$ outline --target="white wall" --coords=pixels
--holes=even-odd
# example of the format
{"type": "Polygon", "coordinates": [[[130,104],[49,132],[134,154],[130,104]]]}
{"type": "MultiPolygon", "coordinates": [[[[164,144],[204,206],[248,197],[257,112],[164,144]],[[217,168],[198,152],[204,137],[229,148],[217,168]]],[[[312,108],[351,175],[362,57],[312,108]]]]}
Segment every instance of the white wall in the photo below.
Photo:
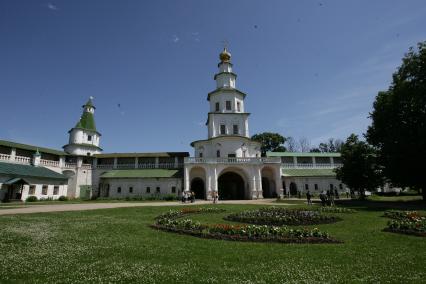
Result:
{"type": "Polygon", "coordinates": [[[142,178],[140,179],[103,179],[101,182],[104,184],[109,184],[109,197],[114,198],[119,198],[137,196],[149,196],[158,194],[162,195],[166,194],[176,194],[177,197],[182,190],[182,180],[179,178],[145,178],[147,179],[142,178]],[[176,192],[172,193],[172,188],[174,185],[176,188],[176,192]],[[129,187],[133,187],[133,193],[129,193],[129,187]],[[147,187],[150,187],[150,193],[145,192],[147,187]],[[155,192],[157,187],[160,187],[160,193],[155,192]],[[121,187],[121,193],[118,193],[118,187],[121,187]]]}
{"type": "Polygon", "coordinates": [[[199,157],[200,152],[203,152],[203,157],[207,157],[216,158],[216,154],[217,150],[220,150],[221,157],[228,157],[228,154],[236,154],[237,157],[243,157],[243,151],[245,151],[247,157],[260,157],[260,144],[251,140],[238,137],[229,137],[223,136],[212,139],[196,142],[194,144],[195,153],[195,157],[199,157]]]}

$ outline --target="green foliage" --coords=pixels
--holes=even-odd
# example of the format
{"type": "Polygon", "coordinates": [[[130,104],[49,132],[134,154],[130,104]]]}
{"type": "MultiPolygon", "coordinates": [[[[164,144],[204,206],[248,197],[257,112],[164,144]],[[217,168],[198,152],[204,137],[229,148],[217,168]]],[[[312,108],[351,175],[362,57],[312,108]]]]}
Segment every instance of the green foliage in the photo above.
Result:
{"type": "Polygon", "coordinates": [[[424,161],[426,157],[426,42],[418,43],[418,49],[411,48],[402,60],[402,64],[394,75],[392,83],[387,91],[379,92],[374,103],[371,115],[372,123],[367,132],[367,141],[377,148],[379,161],[383,167],[383,173],[394,185],[422,189],[424,201],[426,198],[426,176],[424,172],[424,161]]]}
{"type": "Polygon", "coordinates": [[[334,153],[342,151],[341,150],[341,148],[343,144],[343,141],[339,139],[329,138],[328,141],[320,143],[318,147],[319,148],[314,148],[309,151],[311,152],[334,153]]]}
{"type": "Polygon", "coordinates": [[[333,223],[340,220],[338,217],[327,215],[322,215],[319,211],[302,209],[288,209],[280,207],[267,207],[259,209],[244,211],[229,215],[225,219],[227,220],[248,223],[262,225],[307,225],[320,224],[333,223]]]}
{"type": "Polygon", "coordinates": [[[29,196],[26,198],[26,202],[34,202],[38,201],[38,198],[35,196],[29,196]]]}
{"type": "Polygon", "coordinates": [[[283,147],[286,140],[287,139],[278,133],[264,132],[262,133],[256,134],[251,137],[252,140],[256,141],[261,143],[261,152],[263,156],[269,151],[274,152],[285,152],[287,148],[283,147]]]}
{"type": "Polygon", "coordinates": [[[59,196],[58,200],[61,201],[68,201],[68,197],[61,195],[63,196],[59,196]]]}
{"type": "Polygon", "coordinates": [[[395,220],[388,221],[388,227],[385,229],[387,230],[400,233],[411,234],[418,235],[426,237],[426,217],[422,216],[416,211],[395,211],[392,210],[384,212],[384,216],[395,220]]]}
{"type": "Polygon", "coordinates": [[[383,180],[380,167],[377,165],[375,149],[367,143],[359,140],[357,135],[351,134],[341,148],[341,157],[343,165],[335,170],[336,172],[336,177],[354,191],[358,191],[360,194],[360,198],[365,199],[365,190],[375,191],[377,187],[383,185],[383,180]]]}
{"type": "Polygon", "coordinates": [[[320,212],[327,213],[353,213],[357,212],[356,210],[348,208],[332,206],[327,206],[323,207],[320,207],[319,210],[320,212]]]}

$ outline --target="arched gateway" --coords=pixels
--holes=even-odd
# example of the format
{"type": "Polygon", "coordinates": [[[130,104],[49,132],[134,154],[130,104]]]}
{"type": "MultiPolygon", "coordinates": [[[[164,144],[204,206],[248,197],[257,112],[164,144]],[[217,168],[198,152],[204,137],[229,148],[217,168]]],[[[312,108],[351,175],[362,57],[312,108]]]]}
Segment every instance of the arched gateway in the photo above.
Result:
{"type": "Polygon", "coordinates": [[[218,192],[220,200],[238,200],[245,199],[245,186],[244,179],[238,174],[234,172],[226,172],[219,177],[218,182],[218,192]]]}
{"type": "Polygon", "coordinates": [[[191,186],[190,190],[195,193],[195,198],[198,199],[204,199],[206,198],[205,193],[205,186],[204,181],[200,178],[194,178],[191,182],[191,186]]]}

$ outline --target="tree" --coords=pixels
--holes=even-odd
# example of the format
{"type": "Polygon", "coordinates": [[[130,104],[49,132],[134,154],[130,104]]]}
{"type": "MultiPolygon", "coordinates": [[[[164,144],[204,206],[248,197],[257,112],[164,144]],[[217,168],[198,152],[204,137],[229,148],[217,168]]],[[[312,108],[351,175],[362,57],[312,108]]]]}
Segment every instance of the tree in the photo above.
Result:
{"type": "Polygon", "coordinates": [[[291,152],[298,152],[299,150],[298,151],[298,146],[296,140],[292,137],[290,136],[286,138],[285,146],[288,151],[291,152]]]}
{"type": "Polygon", "coordinates": [[[324,152],[322,153],[332,152],[330,153],[340,152],[343,142],[343,141],[339,139],[329,138],[328,141],[324,142],[319,144],[318,148],[314,148],[310,151],[313,152],[324,152]]]}
{"type": "Polygon", "coordinates": [[[309,152],[311,149],[311,145],[309,140],[305,137],[301,137],[300,139],[299,137],[299,143],[300,151],[303,152],[309,152]]]}
{"type": "Polygon", "coordinates": [[[282,152],[286,151],[284,144],[286,140],[287,139],[278,133],[264,132],[262,133],[253,135],[251,138],[253,140],[261,143],[261,150],[262,156],[265,156],[267,151],[276,152],[282,152]]]}
{"type": "Polygon", "coordinates": [[[376,151],[372,146],[365,142],[359,140],[357,135],[351,134],[341,148],[341,152],[342,166],[335,169],[337,179],[348,186],[351,190],[360,192],[360,199],[365,198],[365,190],[374,191],[378,187],[383,185],[383,179],[381,173],[381,169],[378,165],[376,159],[376,151]]]}
{"type": "Polygon", "coordinates": [[[378,159],[383,168],[384,175],[394,185],[402,187],[421,188],[424,202],[426,199],[426,176],[425,172],[426,150],[426,42],[418,43],[418,51],[411,48],[402,60],[402,64],[393,75],[393,80],[388,90],[379,92],[374,103],[371,115],[372,123],[367,132],[367,141],[378,149],[378,159]]]}

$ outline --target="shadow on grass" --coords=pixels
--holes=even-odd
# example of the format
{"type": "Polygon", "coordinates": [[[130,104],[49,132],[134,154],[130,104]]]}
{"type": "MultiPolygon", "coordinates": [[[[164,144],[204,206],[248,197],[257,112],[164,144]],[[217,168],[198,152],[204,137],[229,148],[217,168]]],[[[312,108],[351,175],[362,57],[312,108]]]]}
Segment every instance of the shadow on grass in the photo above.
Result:
{"type": "Polygon", "coordinates": [[[335,202],[337,206],[344,207],[348,207],[353,208],[358,210],[375,211],[381,211],[393,209],[396,210],[426,210],[426,203],[422,200],[401,201],[399,200],[386,201],[366,200],[361,200],[354,199],[350,200],[336,200],[335,202]]]}

